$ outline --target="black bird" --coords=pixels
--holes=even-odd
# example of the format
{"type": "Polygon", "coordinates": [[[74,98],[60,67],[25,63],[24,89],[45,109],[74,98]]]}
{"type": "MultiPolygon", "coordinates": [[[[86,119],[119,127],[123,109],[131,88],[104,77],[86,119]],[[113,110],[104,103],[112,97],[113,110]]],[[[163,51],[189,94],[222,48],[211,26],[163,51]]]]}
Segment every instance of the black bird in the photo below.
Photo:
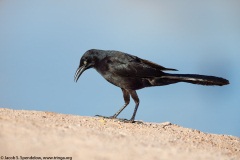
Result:
{"type": "Polygon", "coordinates": [[[216,85],[220,86],[229,84],[229,81],[225,79],[219,77],[202,75],[192,74],[169,74],[162,71],[177,71],[176,69],[166,68],[162,66],[147,60],[139,58],[139,57],[118,51],[110,50],[104,50],[92,49],[85,52],[83,56],[81,57],[79,66],[75,74],[75,81],[77,82],[81,74],[86,70],[90,68],[94,68],[109,82],[116,86],[120,87],[122,90],[125,103],[123,107],[117,112],[112,116],[106,118],[116,118],[121,112],[130,102],[130,95],[135,102],[135,108],[132,116],[129,122],[134,122],[136,114],[139,104],[139,99],[136,90],[141,89],[145,87],[160,86],[167,85],[179,82],[185,82],[194,84],[207,85],[216,85]]]}

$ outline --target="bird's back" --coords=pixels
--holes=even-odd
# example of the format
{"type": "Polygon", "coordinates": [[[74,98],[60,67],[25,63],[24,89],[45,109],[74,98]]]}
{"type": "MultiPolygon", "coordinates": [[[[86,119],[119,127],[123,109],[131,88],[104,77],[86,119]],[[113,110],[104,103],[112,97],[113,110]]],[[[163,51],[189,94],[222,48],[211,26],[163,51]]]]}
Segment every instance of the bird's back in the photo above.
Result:
{"type": "Polygon", "coordinates": [[[162,66],[147,60],[145,60],[133,55],[118,51],[110,50],[104,51],[102,50],[103,53],[107,56],[101,61],[102,65],[108,66],[109,71],[116,74],[116,75],[128,77],[137,77],[141,78],[152,77],[161,76],[163,72],[161,71],[176,71],[176,69],[166,68],[162,66]]]}
{"type": "Polygon", "coordinates": [[[161,71],[168,70],[176,70],[174,69],[169,69],[149,61],[145,60],[133,55],[122,52],[110,50],[105,51],[103,50],[99,50],[98,53],[100,54],[104,54],[104,58],[101,59],[98,64],[95,68],[107,81],[119,87],[127,89],[142,89],[140,88],[151,86],[149,82],[149,77],[150,79],[154,78],[164,76],[162,75],[166,74],[161,71]]]}

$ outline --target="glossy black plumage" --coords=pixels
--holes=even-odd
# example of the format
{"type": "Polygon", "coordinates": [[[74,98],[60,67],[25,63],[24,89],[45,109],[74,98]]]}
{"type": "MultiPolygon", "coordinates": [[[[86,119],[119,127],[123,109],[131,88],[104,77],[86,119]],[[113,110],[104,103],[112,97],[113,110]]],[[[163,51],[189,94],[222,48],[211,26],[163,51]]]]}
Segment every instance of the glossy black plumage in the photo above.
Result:
{"type": "Polygon", "coordinates": [[[229,84],[228,80],[218,77],[201,75],[191,74],[169,74],[162,71],[177,71],[176,69],[168,68],[159,65],[154,63],[129,54],[118,51],[107,50],[103,50],[91,49],[86,52],[82,57],[78,68],[75,74],[75,81],[77,81],[80,76],[86,69],[93,68],[97,70],[107,81],[121,88],[123,93],[125,104],[117,113],[109,118],[116,118],[121,112],[130,102],[130,96],[132,97],[136,104],[133,115],[129,121],[133,122],[135,118],[139,103],[139,99],[137,95],[136,90],[144,88],[144,87],[159,86],[171,84],[179,82],[186,82],[195,84],[208,85],[216,85],[220,86],[224,85],[229,84]]]}

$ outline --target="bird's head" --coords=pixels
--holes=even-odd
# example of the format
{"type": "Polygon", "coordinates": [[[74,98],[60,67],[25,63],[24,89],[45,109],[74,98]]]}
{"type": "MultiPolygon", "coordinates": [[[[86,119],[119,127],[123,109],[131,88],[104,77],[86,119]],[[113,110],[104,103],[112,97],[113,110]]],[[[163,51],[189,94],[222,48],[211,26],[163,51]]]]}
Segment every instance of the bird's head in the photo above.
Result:
{"type": "Polygon", "coordinates": [[[98,51],[93,49],[91,50],[86,51],[82,57],[81,57],[79,66],[75,74],[74,78],[75,82],[77,82],[82,73],[86,70],[90,68],[94,67],[94,66],[98,61],[99,60],[98,51]]]}

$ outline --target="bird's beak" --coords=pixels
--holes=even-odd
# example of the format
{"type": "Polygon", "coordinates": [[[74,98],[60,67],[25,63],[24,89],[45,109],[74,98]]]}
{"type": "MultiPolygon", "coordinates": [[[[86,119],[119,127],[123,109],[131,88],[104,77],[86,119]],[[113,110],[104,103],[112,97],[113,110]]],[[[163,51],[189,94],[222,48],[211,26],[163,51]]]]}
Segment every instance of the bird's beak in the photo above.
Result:
{"type": "Polygon", "coordinates": [[[86,67],[88,66],[85,65],[81,66],[77,69],[74,77],[74,81],[77,82],[82,73],[88,68],[86,67]]]}

